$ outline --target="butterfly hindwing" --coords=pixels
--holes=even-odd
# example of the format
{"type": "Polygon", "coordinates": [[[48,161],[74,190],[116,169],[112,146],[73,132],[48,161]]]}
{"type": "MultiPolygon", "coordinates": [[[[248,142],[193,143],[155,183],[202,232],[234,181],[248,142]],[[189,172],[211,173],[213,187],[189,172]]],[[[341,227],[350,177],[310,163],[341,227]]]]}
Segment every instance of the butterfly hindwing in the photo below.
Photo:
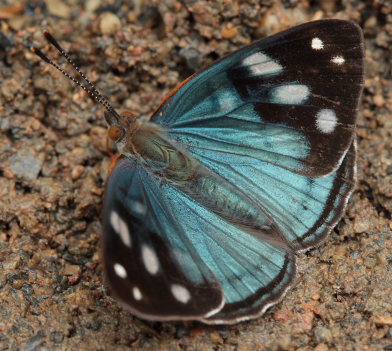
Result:
{"type": "Polygon", "coordinates": [[[291,244],[294,249],[301,250],[314,246],[327,235],[340,217],[345,208],[348,198],[354,187],[356,153],[354,142],[343,162],[336,171],[324,177],[309,177],[301,175],[267,162],[254,159],[250,162],[241,162],[236,155],[231,154],[227,156],[216,153],[213,149],[209,150],[192,149],[192,155],[197,158],[208,168],[230,182],[234,187],[248,196],[250,200],[261,205],[267,216],[273,220],[279,230],[291,244]]]}
{"type": "Polygon", "coordinates": [[[295,257],[292,252],[288,252],[281,248],[250,234],[242,228],[201,205],[194,199],[181,192],[178,188],[168,185],[164,189],[164,194],[170,201],[168,205],[176,215],[183,230],[190,238],[202,261],[206,263],[220,283],[224,295],[225,303],[222,310],[202,321],[209,323],[231,323],[259,315],[271,304],[276,303],[292,284],[295,274],[295,257]]]}

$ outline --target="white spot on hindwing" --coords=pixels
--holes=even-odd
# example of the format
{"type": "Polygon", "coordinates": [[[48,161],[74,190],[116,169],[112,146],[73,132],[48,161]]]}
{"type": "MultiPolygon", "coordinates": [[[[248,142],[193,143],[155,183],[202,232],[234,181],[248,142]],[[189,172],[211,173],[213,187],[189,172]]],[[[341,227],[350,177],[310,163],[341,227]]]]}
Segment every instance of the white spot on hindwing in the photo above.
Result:
{"type": "Polygon", "coordinates": [[[158,258],[156,254],[152,248],[146,245],[143,245],[141,249],[142,259],[146,269],[149,273],[154,275],[158,272],[159,268],[159,262],[158,258]]]}
{"type": "Polygon", "coordinates": [[[331,62],[338,65],[342,65],[345,61],[345,59],[341,56],[334,56],[331,60],[331,62]]]}
{"type": "Polygon", "coordinates": [[[137,287],[133,287],[132,291],[134,299],[138,301],[142,299],[142,294],[139,288],[137,287]]]}
{"type": "Polygon", "coordinates": [[[127,277],[127,273],[125,269],[121,264],[117,263],[115,263],[113,269],[114,267],[114,270],[117,276],[118,276],[123,279],[127,277]]]}
{"type": "Polygon", "coordinates": [[[177,284],[172,284],[171,287],[171,291],[176,300],[177,300],[182,303],[185,304],[190,301],[191,296],[189,291],[184,286],[177,284]]]}
{"type": "Polygon", "coordinates": [[[131,239],[127,224],[120,217],[116,211],[112,211],[110,215],[110,223],[115,232],[119,235],[122,241],[127,247],[131,247],[131,239]]]}
{"type": "Polygon", "coordinates": [[[268,75],[280,73],[284,69],[279,63],[268,56],[259,52],[257,52],[247,57],[242,61],[242,65],[249,69],[250,73],[255,76],[264,75],[268,75]]]}
{"type": "Polygon", "coordinates": [[[334,110],[330,109],[321,109],[316,115],[316,124],[318,129],[322,132],[328,134],[334,131],[335,128],[337,123],[337,117],[334,110]]]}
{"type": "Polygon", "coordinates": [[[147,211],[147,210],[146,206],[142,203],[136,200],[135,199],[132,203],[132,208],[135,212],[137,214],[141,215],[145,215],[147,211]]]}
{"type": "Polygon", "coordinates": [[[320,50],[324,48],[324,44],[322,40],[317,37],[316,37],[312,39],[311,45],[312,49],[316,50],[320,50]]]}
{"type": "Polygon", "coordinates": [[[281,104],[302,104],[309,98],[310,90],[307,85],[299,84],[284,84],[286,85],[277,86],[271,90],[271,95],[273,102],[281,104]]]}

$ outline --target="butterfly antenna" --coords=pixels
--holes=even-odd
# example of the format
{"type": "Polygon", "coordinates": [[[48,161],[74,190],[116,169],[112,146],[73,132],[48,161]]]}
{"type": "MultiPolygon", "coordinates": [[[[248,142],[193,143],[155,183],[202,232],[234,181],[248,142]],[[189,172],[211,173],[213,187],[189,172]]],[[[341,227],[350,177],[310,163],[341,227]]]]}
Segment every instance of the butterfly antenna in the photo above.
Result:
{"type": "Polygon", "coordinates": [[[48,42],[54,46],[58,51],[67,61],[79,74],[91,88],[91,90],[72,76],[66,72],[54,62],[45,55],[42,51],[35,47],[32,47],[31,50],[34,53],[44,61],[54,67],[59,71],[65,76],[72,81],[78,86],[88,93],[94,100],[104,106],[107,111],[117,120],[120,116],[113,107],[103,95],[98,91],[94,85],[79,68],[60,45],[57,41],[49,32],[50,31],[44,30],[44,35],[48,42]]]}

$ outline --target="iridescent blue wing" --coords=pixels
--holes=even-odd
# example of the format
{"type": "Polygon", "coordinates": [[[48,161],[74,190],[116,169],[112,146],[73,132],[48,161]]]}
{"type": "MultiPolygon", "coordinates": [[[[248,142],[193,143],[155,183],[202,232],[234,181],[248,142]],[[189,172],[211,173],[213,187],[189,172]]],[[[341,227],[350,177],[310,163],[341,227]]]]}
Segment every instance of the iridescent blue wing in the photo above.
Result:
{"type": "Polygon", "coordinates": [[[188,153],[262,206],[297,251],[316,245],[330,230],[340,217],[353,187],[355,159],[354,135],[357,109],[363,81],[363,47],[361,30],[351,22],[336,20],[312,22],[293,28],[251,45],[225,58],[195,76],[168,98],[152,117],[152,121],[165,127],[170,138],[177,141],[188,153]]]}
{"type": "Polygon", "coordinates": [[[237,161],[243,164],[246,156],[268,162],[296,173],[311,176],[323,176],[337,169],[353,140],[358,104],[363,82],[363,47],[361,30],[354,23],[338,20],[326,20],[306,23],[250,45],[224,58],[193,77],[165,102],[152,117],[152,121],[168,128],[171,135],[191,148],[209,149],[227,155],[229,149],[232,155],[243,157],[237,161]]]}
{"type": "Polygon", "coordinates": [[[291,253],[251,236],[246,232],[204,207],[169,183],[163,182],[136,162],[123,157],[116,165],[108,181],[106,189],[103,215],[105,272],[112,291],[138,316],[146,319],[161,320],[184,319],[198,319],[208,323],[229,323],[259,315],[270,305],[277,302],[292,283],[295,273],[295,256],[291,253]]]}

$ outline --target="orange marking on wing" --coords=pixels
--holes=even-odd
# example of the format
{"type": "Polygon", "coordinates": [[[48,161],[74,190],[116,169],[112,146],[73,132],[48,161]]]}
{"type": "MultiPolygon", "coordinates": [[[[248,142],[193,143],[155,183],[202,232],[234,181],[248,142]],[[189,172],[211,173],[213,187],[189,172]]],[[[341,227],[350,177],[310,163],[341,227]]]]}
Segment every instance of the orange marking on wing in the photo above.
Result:
{"type": "Polygon", "coordinates": [[[183,86],[189,81],[197,74],[195,73],[184,80],[180,83],[172,90],[170,92],[163,100],[158,107],[154,112],[153,114],[154,114],[165,104],[168,99],[172,96],[183,86]]]}
{"type": "Polygon", "coordinates": [[[119,160],[121,158],[122,154],[118,154],[117,156],[116,154],[112,160],[111,165],[110,165],[107,177],[109,177],[111,174],[115,166],[119,160]]]}

